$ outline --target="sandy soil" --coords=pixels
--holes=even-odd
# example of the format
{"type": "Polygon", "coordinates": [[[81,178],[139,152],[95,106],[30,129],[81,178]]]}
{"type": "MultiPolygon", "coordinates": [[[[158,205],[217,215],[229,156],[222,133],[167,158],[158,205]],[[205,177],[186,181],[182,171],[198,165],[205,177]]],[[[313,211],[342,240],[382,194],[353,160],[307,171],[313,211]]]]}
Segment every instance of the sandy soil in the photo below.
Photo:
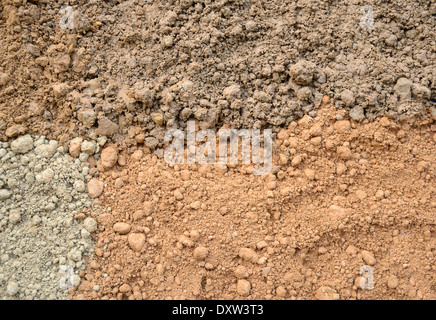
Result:
{"type": "Polygon", "coordinates": [[[79,289],[70,291],[75,299],[305,299],[323,298],[344,299],[435,299],[435,256],[436,235],[435,222],[436,126],[424,121],[397,123],[386,118],[362,124],[342,118],[343,111],[327,105],[321,109],[316,118],[305,117],[278,133],[275,173],[255,178],[248,165],[225,168],[212,165],[169,166],[155,156],[139,149],[131,155],[121,155],[121,163],[100,176],[108,186],[100,198],[101,210],[83,213],[79,218],[93,215],[99,222],[99,233],[96,239],[96,257],[89,262],[79,289]],[[374,288],[362,290],[360,269],[363,265],[372,266],[374,288]]]}

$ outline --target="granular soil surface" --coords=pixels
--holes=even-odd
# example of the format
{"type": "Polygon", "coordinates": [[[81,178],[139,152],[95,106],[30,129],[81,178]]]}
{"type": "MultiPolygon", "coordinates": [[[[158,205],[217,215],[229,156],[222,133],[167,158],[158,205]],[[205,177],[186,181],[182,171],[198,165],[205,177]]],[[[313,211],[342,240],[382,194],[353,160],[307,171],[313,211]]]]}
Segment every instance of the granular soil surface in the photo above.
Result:
{"type": "Polygon", "coordinates": [[[65,141],[78,135],[85,137],[107,136],[129,147],[141,143],[153,149],[162,145],[163,128],[184,128],[189,118],[199,120],[204,128],[229,124],[235,128],[251,128],[272,127],[275,132],[306,114],[315,115],[323,95],[329,95],[340,108],[345,108],[355,120],[373,119],[385,113],[395,117],[420,115],[433,105],[436,98],[436,31],[436,2],[424,0],[369,1],[273,0],[191,0],[71,1],[72,29],[65,25],[66,11],[62,11],[65,1],[33,1],[5,0],[1,2],[0,89],[1,139],[28,131],[65,141]]]}
{"type": "Polygon", "coordinates": [[[395,122],[384,117],[374,122],[361,124],[343,117],[345,112],[330,106],[321,108],[316,118],[305,117],[279,132],[274,156],[275,168],[269,176],[253,176],[251,166],[181,165],[169,166],[155,156],[139,149],[131,155],[122,155],[122,163],[103,173],[101,177],[107,185],[99,201],[101,206],[97,216],[99,227],[94,258],[89,261],[80,286],[71,292],[74,299],[390,299],[435,299],[435,254],[436,236],[435,221],[436,127],[423,121],[395,122]],[[367,272],[359,273],[364,265],[373,272],[373,288],[362,289],[361,278],[367,279],[367,272]]]}
{"type": "Polygon", "coordinates": [[[421,0],[369,1],[309,0],[94,0],[90,1],[4,0],[0,2],[0,238],[4,240],[0,247],[0,299],[245,299],[435,299],[436,87],[436,1],[421,0]],[[274,166],[270,175],[254,176],[252,165],[169,165],[164,161],[165,133],[170,129],[186,129],[189,120],[196,120],[197,128],[272,129],[274,141],[274,166]],[[41,185],[33,184],[28,173],[40,177],[49,169],[49,179],[41,185]],[[42,268],[47,285],[27,282],[42,268]],[[28,241],[44,246],[32,251],[25,246],[28,241]],[[32,270],[14,274],[14,268],[27,265],[32,270]],[[70,289],[58,287],[59,277],[70,289]],[[42,213],[32,211],[35,205],[42,213]]]}

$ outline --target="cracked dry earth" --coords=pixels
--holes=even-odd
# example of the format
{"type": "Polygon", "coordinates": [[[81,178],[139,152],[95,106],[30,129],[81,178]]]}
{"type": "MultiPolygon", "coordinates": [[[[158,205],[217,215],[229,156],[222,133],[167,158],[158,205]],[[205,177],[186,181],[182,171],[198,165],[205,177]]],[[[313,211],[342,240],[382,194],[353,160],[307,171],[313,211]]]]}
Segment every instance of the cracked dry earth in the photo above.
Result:
{"type": "Polygon", "coordinates": [[[418,120],[398,123],[383,117],[372,123],[359,124],[344,117],[344,111],[327,106],[319,110],[317,118],[305,117],[278,133],[274,172],[267,176],[253,176],[251,166],[177,165],[171,167],[140,147],[130,155],[121,154],[117,164],[99,177],[108,185],[99,200],[99,209],[85,212],[78,217],[94,216],[100,228],[95,237],[95,255],[89,258],[86,270],[81,272],[82,283],[70,292],[75,299],[436,299],[435,264],[436,234],[435,223],[436,125],[418,120]],[[373,267],[374,288],[362,290],[360,268],[365,265],[373,267]]]}

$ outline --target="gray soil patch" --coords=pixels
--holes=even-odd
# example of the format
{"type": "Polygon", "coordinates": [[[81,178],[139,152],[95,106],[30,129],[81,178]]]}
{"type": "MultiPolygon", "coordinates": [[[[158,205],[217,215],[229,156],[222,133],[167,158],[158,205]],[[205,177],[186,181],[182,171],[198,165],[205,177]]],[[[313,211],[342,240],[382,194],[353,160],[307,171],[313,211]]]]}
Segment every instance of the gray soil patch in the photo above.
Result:
{"type": "Polygon", "coordinates": [[[92,218],[85,219],[83,223],[74,219],[85,207],[90,208],[92,203],[86,192],[86,181],[90,179],[88,163],[73,159],[65,153],[63,147],[58,147],[58,142],[53,140],[49,141],[42,137],[34,138],[28,135],[15,139],[11,144],[0,142],[0,299],[68,299],[67,289],[80,283],[79,271],[85,268],[85,257],[93,252],[92,232],[96,231],[95,222],[92,218]]]}

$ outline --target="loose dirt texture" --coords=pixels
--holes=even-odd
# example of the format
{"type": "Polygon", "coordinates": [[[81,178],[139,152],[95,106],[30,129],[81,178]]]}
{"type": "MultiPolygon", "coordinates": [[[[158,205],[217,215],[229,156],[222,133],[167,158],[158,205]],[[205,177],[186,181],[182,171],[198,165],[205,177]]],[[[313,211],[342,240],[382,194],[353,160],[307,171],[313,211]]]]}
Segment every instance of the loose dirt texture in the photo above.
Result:
{"type": "Polygon", "coordinates": [[[384,117],[374,122],[361,124],[348,120],[345,111],[323,106],[316,118],[305,117],[279,132],[273,174],[255,177],[250,166],[176,165],[172,168],[156,157],[139,149],[101,176],[107,186],[100,200],[101,208],[96,216],[99,226],[94,259],[89,261],[80,286],[71,292],[75,299],[363,299],[436,299],[435,261],[436,233],[435,224],[436,126],[425,121],[394,122],[384,117]],[[374,274],[374,290],[361,290],[359,269],[364,265],[372,266],[374,274]]]}
{"type": "Polygon", "coordinates": [[[1,0],[0,11],[0,299],[68,299],[66,288],[57,286],[62,279],[75,286],[69,293],[73,299],[393,299],[435,299],[435,271],[436,37],[436,2],[427,0],[364,1],[314,0],[79,0],[71,1],[33,0],[1,0]],[[269,176],[255,177],[251,166],[169,166],[162,160],[166,129],[185,129],[188,120],[197,120],[197,128],[272,128],[275,140],[273,172],[269,176]],[[374,274],[374,289],[362,290],[360,267],[369,265],[374,274]],[[65,27],[65,5],[72,7],[71,29],[65,27]]]}
{"type": "Polygon", "coordinates": [[[76,1],[70,3],[73,9],[74,29],[62,29],[60,22],[64,16],[60,11],[65,2],[43,0],[33,1],[5,0],[0,3],[1,14],[0,19],[0,87],[1,139],[31,131],[64,141],[77,135],[93,139],[103,135],[127,146],[143,144],[153,149],[162,144],[163,127],[184,128],[188,118],[198,119],[203,127],[227,124],[247,128],[273,127],[275,131],[306,114],[315,115],[323,95],[329,95],[356,120],[371,119],[387,113],[396,117],[422,114],[436,100],[436,31],[436,2],[427,0],[413,1],[342,1],[300,0],[272,1],[248,0],[76,1]],[[373,11],[373,26],[369,21],[364,6],[371,6],[373,11]]]}
{"type": "Polygon", "coordinates": [[[87,158],[75,159],[65,152],[64,146],[58,147],[58,141],[52,140],[48,141],[44,137],[25,135],[16,139],[10,144],[0,142],[0,299],[37,299],[69,299],[67,287],[80,285],[79,271],[85,269],[84,256],[91,255],[94,249],[91,234],[94,230],[95,220],[90,217],[85,221],[75,220],[75,215],[92,206],[92,202],[86,194],[86,181],[91,179],[87,158]]]}

